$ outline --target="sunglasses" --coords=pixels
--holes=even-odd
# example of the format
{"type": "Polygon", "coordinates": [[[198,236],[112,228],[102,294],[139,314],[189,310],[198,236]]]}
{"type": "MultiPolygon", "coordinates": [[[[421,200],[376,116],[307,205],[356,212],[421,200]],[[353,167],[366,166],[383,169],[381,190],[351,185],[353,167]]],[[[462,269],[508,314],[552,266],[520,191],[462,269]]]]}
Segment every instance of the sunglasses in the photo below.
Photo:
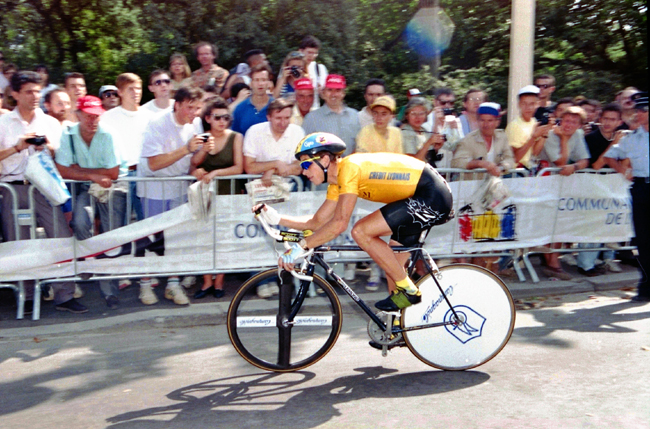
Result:
{"type": "Polygon", "coordinates": [[[307,170],[310,168],[314,161],[321,159],[321,157],[319,156],[317,157],[313,157],[300,162],[300,166],[302,168],[300,169],[307,170]]]}
{"type": "Polygon", "coordinates": [[[117,98],[118,96],[117,92],[112,91],[108,91],[103,93],[102,94],[102,98],[106,98],[115,97],[117,98]]]}
{"type": "Polygon", "coordinates": [[[541,85],[536,85],[538,88],[543,89],[547,89],[553,86],[554,85],[546,84],[539,84],[541,85]]]}
{"type": "Polygon", "coordinates": [[[222,115],[213,114],[212,116],[214,120],[218,121],[221,120],[229,121],[231,119],[231,115],[230,114],[226,114],[222,115]]]}
{"type": "Polygon", "coordinates": [[[155,86],[159,86],[163,84],[170,84],[171,82],[171,80],[169,79],[160,79],[153,82],[153,83],[155,86]]]}
{"type": "Polygon", "coordinates": [[[454,100],[444,101],[441,100],[438,102],[442,105],[451,105],[453,106],[455,102],[454,100]]]}

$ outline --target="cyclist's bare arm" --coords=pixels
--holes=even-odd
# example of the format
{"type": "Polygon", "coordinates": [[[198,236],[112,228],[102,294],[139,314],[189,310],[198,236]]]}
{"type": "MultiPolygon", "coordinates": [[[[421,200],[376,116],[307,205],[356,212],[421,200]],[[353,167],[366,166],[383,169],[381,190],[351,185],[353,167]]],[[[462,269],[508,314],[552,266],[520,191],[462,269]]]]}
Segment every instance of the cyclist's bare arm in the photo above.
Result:
{"type": "MultiPolygon", "coordinates": [[[[308,248],[313,248],[333,240],[346,230],[355,207],[358,196],[355,194],[344,194],[340,195],[337,203],[327,199],[325,203],[335,204],[335,209],[333,215],[327,222],[319,228],[314,229],[314,233],[305,239],[308,248]]],[[[324,204],[321,209],[326,205],[324,204]]]]}
{"type": "Polygon", "coordinates": [[[330,200],[325,200],[325,201],[318,210],[312,217],[294,217],[283,215],[281,216],[280,225],[302,231],[307,230],[316,230],[320,228],[332,218],[335,212],[337,206],[337,202],[330,200]]]}

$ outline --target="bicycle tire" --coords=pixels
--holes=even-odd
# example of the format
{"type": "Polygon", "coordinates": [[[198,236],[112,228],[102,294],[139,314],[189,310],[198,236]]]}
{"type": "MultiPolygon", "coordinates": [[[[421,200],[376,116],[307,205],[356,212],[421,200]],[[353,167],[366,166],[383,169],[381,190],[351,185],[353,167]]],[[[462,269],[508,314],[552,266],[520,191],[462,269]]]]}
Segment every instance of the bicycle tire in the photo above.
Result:
{"type": "MultiPolygon", "coordinates": [[[[465,321],[458,326],[450,325],[407,331],[403,333],[407,345],[411,352],[423,362],[438,369],[449,370],[465,370],[484,364],[496,356],[509,341],[515,325],[515,309],[513,299],[507,287],[500,278],[484,268],[469,264],[455,264],[441,268],[441,277],[438,281],[454,309],[465,321]]],[[[432,278],[428,273],[416,284],[422,292],[422,303],[406,308],[402,312],[401,323],[404,328],[452,320],[453,314],[432,278]]]]}
{"type": "Polygon", "coordinates": [[[293,324],[282,324],[281,320],[295,300],[294,278],[288,273],[284,272],[283,277],[284,282],[279,281],[277,269],[270,269],[257,274],[245,282],[235,295],[229,307],[227,318],[227,328],[229,337],[235,349],[246,361],[261,369],[277,372],[288,372],[303,369],[317,362],[329,352],[335,343],[340,333],[342,324],[342,312],[340,302],[337,295],[329,283],[317,274],[313,276],[313,285],[320,289],[318,296],[305,298],[293,324]],[[279,294],[267,299],[258,298],[256,294],[257,287],[268,282],[278,282],[279,294]],[[274,333],[274,341],[267,338],[268,333],[274,333]]]}

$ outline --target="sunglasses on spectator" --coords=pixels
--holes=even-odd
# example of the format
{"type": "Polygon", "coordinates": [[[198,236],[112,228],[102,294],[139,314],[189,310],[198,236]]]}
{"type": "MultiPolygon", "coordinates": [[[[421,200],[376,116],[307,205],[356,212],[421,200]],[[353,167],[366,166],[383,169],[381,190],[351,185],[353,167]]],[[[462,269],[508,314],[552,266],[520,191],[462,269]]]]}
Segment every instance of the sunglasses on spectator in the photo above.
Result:
{"type": "Polygon", "coordinates": [[[553,86],[554,85],[548,84],[540,84],[535,86],[539,87],[537,88],[543,89],[547,89],[553,86]]]}
{"type": "Polygon", "coordinates": [[[438,102],[442,105],[451,105],[453,106],[455,101],[454,100],[450,100],[446,101],[441,100],[438,102]]]}
{"type": "Polygon", "coordinates": [[[212,116],[214,120],[218,121],[221,120],[229,121],[231,119],[231,115],[230,114],[226,114],[222,115],[213,114],[212,116]]]}
{"type": "Polygon", "coordinates": [[[300,169],[307,170],[310,168],[314,161],[321,159],[320,155],[316,157],[313,157],[300,162],[300,166],[302,168],[300,169]]]}
{"type": "Polygon", "coordinates": [[[156,86],[159,86],[163,84],[170,84],[171,82],[171,80],[169,79],[160,79],[156,80],[152,83],[156,86]]]}
{"type": "Polygon", "coordinates": [[[118,93],[114,91],[107,91],[103,93],[102,94],[102,98],[118,97],[118,93]]]}

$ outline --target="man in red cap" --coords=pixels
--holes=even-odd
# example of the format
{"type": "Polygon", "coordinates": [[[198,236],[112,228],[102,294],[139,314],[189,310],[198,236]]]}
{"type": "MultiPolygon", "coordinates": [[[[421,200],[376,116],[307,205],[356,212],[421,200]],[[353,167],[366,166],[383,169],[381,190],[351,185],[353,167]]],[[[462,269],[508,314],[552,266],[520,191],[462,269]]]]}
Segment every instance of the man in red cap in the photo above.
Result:
{"type": "Polygon", "coordinates": [[[346,80],[344,76],[333,74],[328,74],[325,84],[325,88],[322,91],[322,97],[326,103],[320,108],[310,113],[305,119],[303,123],[303,128],[306,134],[317,132],[325,132],[333,134],[342,139],[346,144],[347,148],[344,155],[346,156],[354,152],[356,147],[356,136],[360,130],[358,111],[345,105],[344,100],[346,93],[346,80]]]}
{"type": "MultiPolygon", "coordinates": [[[[104,232],[120,227],[124,225],[126,205],[126,189],[115,189],[112,193],[106,192],[119,176],[126,176],[126,167],[120,169],[121,159],[112,134],[100,124],[99,118],[105,111],[99,98],[89,95],[77,98],[76,111],[78,123],[64,130],[60,147],[56,154],[55,161],[62,178],[94,183],[75,184],[71,190],[75,195],[71,226],[77,239],[82,240],[93,237],[94,216],[90,216],[93,206],[90,196],[94,196],[102,227],[104,232]]],[[[116,308],[118,304],[117,296],[118,284],[117,280],[100,281],[100,289],[109,308],[116,308]]]]}
{"type": "Polygon", "coordinates": [[[292,114],[290,122],[295,125],[302,126],[305,116],[311,111],[317,109],[313,106],[314,102],[314,89],[309,78],[302,78],[294,81],[296,103],[293,108],[292,114]]]}

